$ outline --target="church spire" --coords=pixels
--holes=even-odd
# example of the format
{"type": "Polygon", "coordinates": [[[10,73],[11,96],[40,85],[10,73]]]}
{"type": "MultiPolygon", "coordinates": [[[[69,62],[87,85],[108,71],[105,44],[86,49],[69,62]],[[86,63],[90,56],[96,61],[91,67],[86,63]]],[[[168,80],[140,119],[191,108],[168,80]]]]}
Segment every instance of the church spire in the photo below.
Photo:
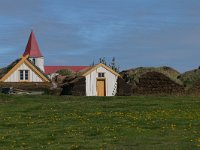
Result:
{"type": "Polygon", "coordinates": [[[28,54],[29,54],[29,57],[37,58],[38,57],[43,57],[41,52],[40,51],[38,44],[33,31],[31,31],[31,33],[29,37],[28,44],[27,42],[26,48],[23,55],[24,56],[28,54]]]}

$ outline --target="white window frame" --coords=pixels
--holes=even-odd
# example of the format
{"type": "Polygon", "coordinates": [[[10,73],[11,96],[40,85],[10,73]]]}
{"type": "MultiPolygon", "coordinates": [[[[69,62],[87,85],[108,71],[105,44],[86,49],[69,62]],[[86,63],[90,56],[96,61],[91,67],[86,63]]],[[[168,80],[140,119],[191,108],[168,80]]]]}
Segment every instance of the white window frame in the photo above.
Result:
{"type": "Polygon", "coordinates": [[[98,78],[105,78],[105,72],[98,72],[98,78]]]}
{"type": "Polygon", "coordinates": [[[27,70],[19,70],[19,81],[26,82],[28,82],[30,78],[30,74],[28,73],[31,71],[27,70]],[[26,77],[27,77],[27,78],[26,79],[26,77]]]}

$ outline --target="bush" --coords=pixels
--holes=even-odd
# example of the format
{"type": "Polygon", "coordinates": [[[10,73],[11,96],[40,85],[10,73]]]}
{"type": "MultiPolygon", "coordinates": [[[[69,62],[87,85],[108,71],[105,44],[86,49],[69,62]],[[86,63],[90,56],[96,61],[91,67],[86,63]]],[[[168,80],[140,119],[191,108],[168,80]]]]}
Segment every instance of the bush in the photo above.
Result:
{"type": "Polygon", "coordinates": [[[64,70],[60,70],[55,73],[59,73],[57,74],[64,76],[69,76],[74,74],[74,72],[70,70],[66,69],[62,69],[64,70]]]}

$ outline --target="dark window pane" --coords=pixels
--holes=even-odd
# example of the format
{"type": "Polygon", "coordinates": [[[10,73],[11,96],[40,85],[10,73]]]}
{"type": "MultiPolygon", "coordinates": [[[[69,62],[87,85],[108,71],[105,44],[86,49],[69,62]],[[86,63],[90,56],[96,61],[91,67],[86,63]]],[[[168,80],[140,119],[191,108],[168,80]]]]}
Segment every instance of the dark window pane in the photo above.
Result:
{"type": "Polygon", "coordinates": [[[24,78],[23,74],[23,70],[20,70],[20,80],[23,80],[24,78]]]}
{"type": "Polygon", "coordinates": [[[35,58],[33,58],[33,62],[35,65],[35,58]]]}
{"type": "Polygon", "coordinates": [[[28,74],[29,76],[28,70],[25,70],[25,80],[28,80],[29,79],[28,74]]]}
{"type": "Polygon", "coordinates": [[[105,74],[103,73],[98,73],[98,77],[105,77],[105,74]]]}

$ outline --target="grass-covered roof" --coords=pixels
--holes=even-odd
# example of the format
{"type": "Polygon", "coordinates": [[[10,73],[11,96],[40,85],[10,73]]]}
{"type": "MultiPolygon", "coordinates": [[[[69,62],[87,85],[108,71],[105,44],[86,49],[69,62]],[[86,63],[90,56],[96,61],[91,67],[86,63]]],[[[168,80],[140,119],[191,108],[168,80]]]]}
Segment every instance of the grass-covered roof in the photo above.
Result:
{"type": "Polygon", "coordinates": [[[0,79],[12,69],[21,59],[20,57],[19,59],[17,59],[10,64],[6,67],[0,69],[0,79]]]}
{"type": "Polygon", "coordinates": [[[141,75],[142,75],[148,72],[157,72],[161,73],[165,75],[175,82],[181,84],[183,83],[178,79],[178,77],[180,74],[178,71],[170,67],[164,66],[162,67],[141,67],[130,69],[123,71],[120,73],[122,77],[125,77],[126,76],[130,82],[138,82],[141,75]]]}

